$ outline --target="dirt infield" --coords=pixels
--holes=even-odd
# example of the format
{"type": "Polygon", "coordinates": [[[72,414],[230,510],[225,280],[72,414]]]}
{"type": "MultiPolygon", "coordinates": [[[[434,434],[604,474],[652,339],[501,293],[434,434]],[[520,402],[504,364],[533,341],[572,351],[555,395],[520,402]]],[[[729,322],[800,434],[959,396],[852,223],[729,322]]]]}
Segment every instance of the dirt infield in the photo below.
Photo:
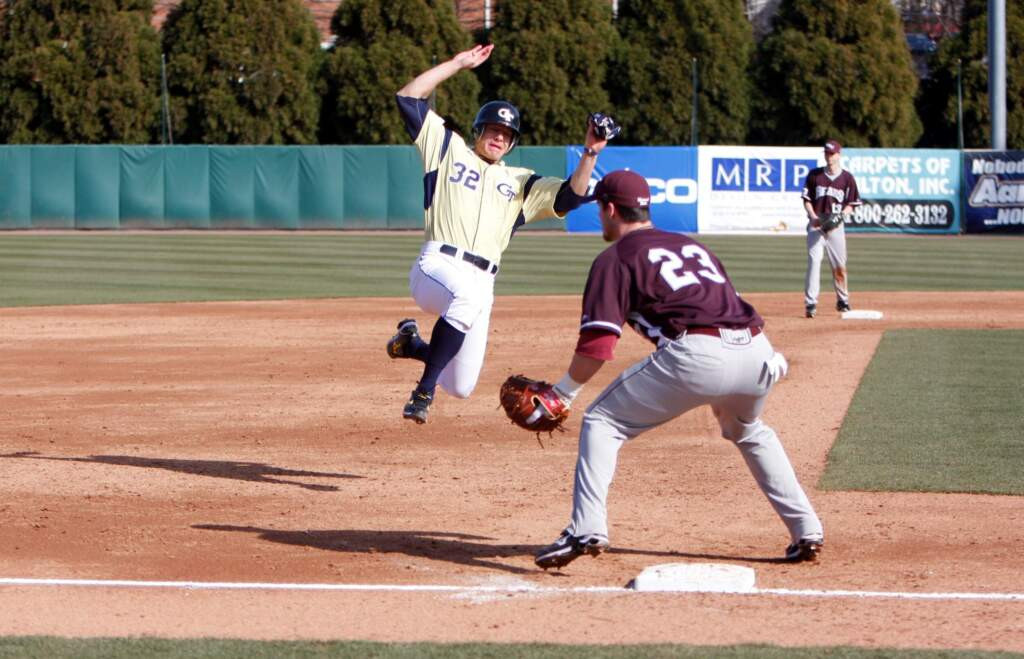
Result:
{"type": "MultiPolygon", "coordinates": [[[[954,593],[1024,593],[1024,508],[1021,497],[821,492],[815,486],[848,404],[884,328],[1024,328],[1024,293],[856,294],[857,307],[885,311],[882,321],[841,320],[830,312],[805,321],[799,295],[749,295],[768,322],[767,334],[791,362],[791,373],[769,401],[765,419],[777,429],[826,526],[827,548],[818,565],[776,563],[787,540],[784,529],[756,488],[734,446],[717,437],[710,411],[698,410],[626,446],[610,499],[613,551],[597,559],[582,558],[561,573],[542,573],[532,565],[531,552],[554,538],[568,519],[578,417],[570,420],[571,433],[539,443],[507,423],[497,408],[497,386],[513,370],[551,379],[564,372],[574,344],[579,302],[575,297],[509,297],[496,304],[488,356],[477,393],[466,401],[440,395],[427,425],[418,428],[400,418],[400,407],[419,373],[414,363],[388,360],[382,349],[398,318],[417,313],[410,300],[382,299],[0,309],[2,396],[0,407],[0,578],[253,582],[398,586],[494,586],[496,590],[275,591],[0,585],[0,634],[13,635],[218,637],[590,643],[742,643],[1024,650],[1024,601],[956,599],[954,593]],[[583,587],[622,586],[647,565],[671,562],[731,563],[755,568],[758,588],[829,591],[819,596],[589,592],[583,587]],[[938,599],[839,597],[840,590],[952,594],[938,599]],[[548,588],[537,592],[513,592],[515,585],[548,588]]],[[[617,359],[581,395],[588,402],[618,371],[647,352],[647,344],[631,335],[619,344],[617,359]]]]}

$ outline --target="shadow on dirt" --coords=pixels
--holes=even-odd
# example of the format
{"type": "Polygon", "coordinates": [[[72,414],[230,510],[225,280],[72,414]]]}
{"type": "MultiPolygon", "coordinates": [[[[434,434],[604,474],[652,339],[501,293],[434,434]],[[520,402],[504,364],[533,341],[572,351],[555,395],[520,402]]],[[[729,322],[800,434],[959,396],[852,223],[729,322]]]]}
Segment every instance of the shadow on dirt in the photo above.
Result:
{"type": "Polygon", "coordinates": [[[314,491],[332,492],[339,490],[337,486],[301,482],[280,477],[295,477],[349,479],[364,478],[359,475],[287,469],[260,463],[223,460],[200,460],[149,458],[136,456],[98,455],[75,457],[46,456],[30,451],[26,451],[0,455],[0,458],[21,458],[60,461],[67,461],[160,469],[187,474],[273,484],[291,485],[314,491]]]}
{"type": "Polygon", "coordinates": [[[708,561],[733,561],[741,563],[753,563],[772,564],[787,563],[783,557],[751,557],[746,556],[702,553],[692,553],[673,551],[658,551],[625,549],[612,547],[611,553],[639,555],[669,558],[708,561]]]}
{"type": "Polygon", "coordinates": [[[536,568],[527,569],[508,565],[490,559],[501,559],[526,556],[531,556],[537,547],[530,545],[489,543],[495,538],[451,532],[406,531],[344,530],[316,530],[296,531],[267,529],[255,527],[212,524],[199,524],[192,528],[207,530],[257,534],[260,539],[272,542],[354,554],[395,553],[421,558],[450,562],[463,565],[493,569],[518,574],[536,573],[536,568]]]}

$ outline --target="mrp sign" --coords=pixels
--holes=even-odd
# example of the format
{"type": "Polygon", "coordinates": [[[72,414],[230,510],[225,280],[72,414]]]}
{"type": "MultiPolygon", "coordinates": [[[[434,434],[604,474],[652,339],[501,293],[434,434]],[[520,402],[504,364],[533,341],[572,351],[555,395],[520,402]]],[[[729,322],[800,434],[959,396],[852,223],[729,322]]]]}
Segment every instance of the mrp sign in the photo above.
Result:
{"type": "Polygon", "coordinates": [[[734,158],[712,158],[711,167],[712,177],[711,186],[713,191],[732,191],[775,192],[779,191],[800,192],[807,174],[815,165],[815,161],[798,159],[792,160],[777,158],[754,159],[734,158]]]}
{"type": "Polygon", "coordinates": [[[801,233],[805,230],[806,220],[800,196],[808,171],[822,164],[820,147],[725,147],[703,146],[699,150],[698,159],[700,207],[697,215],[700,233],[752,232],[765,233],[801,233]]]}
{"type": "MultiPolygon", "coordinates": [[[[588,188],[588,194],[592,193],[597,181],[607,173],[620,169],[628,169],[643,175],[651,188],[651,216],[656,227],[667,231],[693,233],[697,232],[697,147],[608,147],[602,151],[588,188]]],[[[601,232],[596,202],[582,206],[568,215],[567,229],[572,232],[601,232]]],[[[567,176],[571,176],[581,156],[581,147],[567,147],[567,176]]]]}

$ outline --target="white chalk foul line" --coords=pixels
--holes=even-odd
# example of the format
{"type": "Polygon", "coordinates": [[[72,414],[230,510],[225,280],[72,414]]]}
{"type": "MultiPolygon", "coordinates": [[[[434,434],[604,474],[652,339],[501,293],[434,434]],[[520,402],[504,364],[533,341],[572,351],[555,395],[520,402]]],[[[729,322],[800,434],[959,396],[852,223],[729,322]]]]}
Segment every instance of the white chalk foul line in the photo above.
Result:
{"type": "Polygon", "coordinates": [[[986,600],[1009,601],[1024,601],[1024,593],[983,593],[961,592],[907,592],[873,591],[831,590],[799,590],[770,588],[765,590],[756,588],[751,592],[783,596],[814,597],[888,598],[927,600],[986,600]]]}
{"type": "MultiPolygon", "coordinates": [[[[606,586],[580,587],[502,586],[367,584],[224,582],[63,579],[0,578],[0,586],[53,586],[131,588],[155,588],[197,590],[271,590],[326,591],[428,592],[473,593],[562,594],[581,593],[633,593],[629,588],[606,586]]],[[[930,600],[963,600],[1024,601],[1024,593],[921,592],[871,591],[762,588],[751,588],[737,591],[692,589],[676,593],[707,593],[729,595],[770,595],[788,597],[854,598],[884,598],[930,600]]],[[[660,591],[661,595],[673,591],[660,591]]]]}
{"type": "Polygon", "coordinates": [[[551,588],[527,586],[482,586],[452,585],[356,584],[298,583],[159,581],[74,579],[0,578],[0,586],[73,586],[218,590],[287,590],[310,591],[367,591],[485,593],[560,593],[583,592],[627,592],[623,587],[589,587],[551,588]]]}

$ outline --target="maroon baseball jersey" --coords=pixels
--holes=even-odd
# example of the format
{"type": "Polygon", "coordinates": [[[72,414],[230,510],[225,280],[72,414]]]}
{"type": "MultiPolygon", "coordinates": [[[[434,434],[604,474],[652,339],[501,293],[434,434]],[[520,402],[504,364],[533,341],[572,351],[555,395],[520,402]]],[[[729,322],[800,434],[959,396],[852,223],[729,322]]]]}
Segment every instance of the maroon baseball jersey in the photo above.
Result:
{"type": "Polygon", "coordinates": [[[621,335],[624,324],[628,323],[639,333],[657,345],[675,338],[689,326],[708,326],[734,329],[762,327],[764,322],[752,306],[738,295],[719,260],[702,244],[684,235],[651,228],[631,231],[597,256],[591,267],[584,293],[580,332],[597,330],[621,335]]]}
{"type": "Polygon", "coordinates": [[[825,167],[820,167],[812,170],[808,173],[802,193],[802,198],[812,203],[815,213],[819,215],[842,211],[845,206],[856,206],[862,204],[854,176],[844,169],[834,178],[829,175],[825,167]]]}

